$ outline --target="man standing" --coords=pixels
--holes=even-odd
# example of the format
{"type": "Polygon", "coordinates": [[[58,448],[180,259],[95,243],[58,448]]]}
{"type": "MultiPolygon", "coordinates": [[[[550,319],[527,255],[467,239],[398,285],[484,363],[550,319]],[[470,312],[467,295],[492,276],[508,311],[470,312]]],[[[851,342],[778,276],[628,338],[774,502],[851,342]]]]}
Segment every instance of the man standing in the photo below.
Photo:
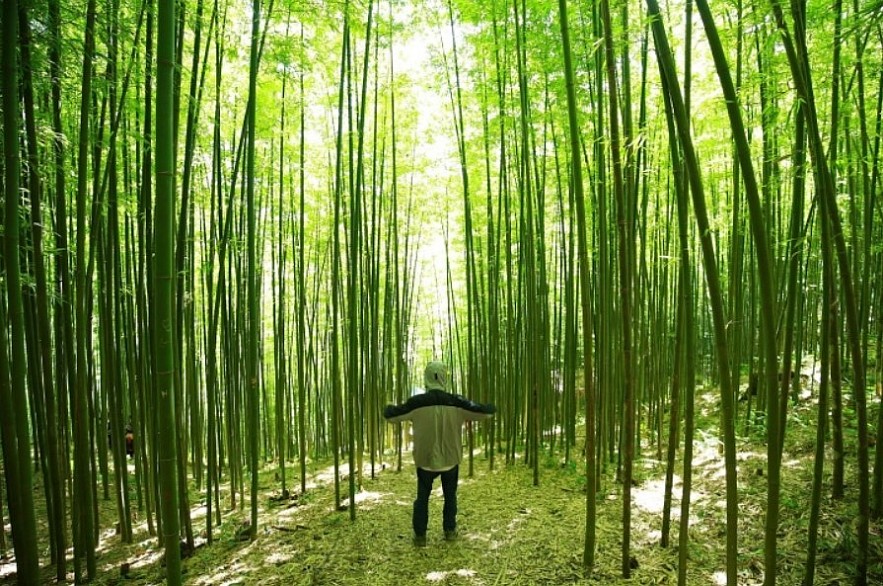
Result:
{"type": "Polygon", "coordinates": [[[445,539],[449,541],[456,539],[457,490],[459,466],[462,455],[461,428],[464,422],[489,418],[496,412],[495,406],[478,404],[458,395],[448,393],[448,369],[442,362],[430,362],[425,369],[424,378],[425,393],[413,396],[400,406],[387,405],[383,416],[391,423],[411,420],[413,429],[413,456],[416,468],[418,485],[413,511],[414,544],[421,547],[426,545],[426,533],[428,522],[428,502],[434,479],[440,475],[444,495],[443,524],[445,539]]]}

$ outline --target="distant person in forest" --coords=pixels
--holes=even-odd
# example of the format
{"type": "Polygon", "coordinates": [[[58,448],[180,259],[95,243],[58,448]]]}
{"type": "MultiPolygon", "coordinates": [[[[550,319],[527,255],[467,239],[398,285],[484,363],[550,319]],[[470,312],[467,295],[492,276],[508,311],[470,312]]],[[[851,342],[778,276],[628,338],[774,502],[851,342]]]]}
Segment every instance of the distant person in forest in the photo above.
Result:
{"type": "Polygon", "coordinates": [[[413,428],[413,455],[417,476],[417,495],[413,508],[414,544],[419,547],[425,546],[428,521],[428,503],[434,479],[440,475],[444,497],[443,524],[445,539],[451,541],[456,539],[457,490],[459,466],[462,455],[461,428],[464,422],[490,418],[496,411],[496,406],[475,403],[461,396],[448,393],[449,375],[446,365],[440,362],[430,362],[426,367],[424,375],[425,393],[415,395],[399,406],[387,405],[383,416],[391,423],[411,420],[413,428]]]}

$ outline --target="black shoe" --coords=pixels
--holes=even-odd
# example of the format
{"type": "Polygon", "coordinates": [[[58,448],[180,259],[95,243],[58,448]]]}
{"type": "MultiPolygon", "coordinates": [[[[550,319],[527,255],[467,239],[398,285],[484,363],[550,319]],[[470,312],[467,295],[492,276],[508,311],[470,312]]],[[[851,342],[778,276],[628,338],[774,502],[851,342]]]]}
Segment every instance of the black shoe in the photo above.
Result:
{"type": "Polygon", "coordinates": [[[446,541],[454,541],[457,539],[458,535],[456,530],[446,530],[444,533],[444,537],[446,541]]]}
{"type": "Polygon", "coordinates": [[[414,546],[419,547],[425,547],[426,545],[426,536],[418,536],[414,535],[413,542],[414,546]]]}

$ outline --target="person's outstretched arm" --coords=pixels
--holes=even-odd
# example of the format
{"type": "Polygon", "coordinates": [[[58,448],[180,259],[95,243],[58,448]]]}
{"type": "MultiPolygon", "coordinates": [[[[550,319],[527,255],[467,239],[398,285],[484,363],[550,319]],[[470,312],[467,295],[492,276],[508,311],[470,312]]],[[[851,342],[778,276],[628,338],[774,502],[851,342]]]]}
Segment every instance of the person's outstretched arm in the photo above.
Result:
{"type": "Polygon", "coordinates": [[[492,404],[481,404],[462,397],[458,397],[462,414],[465,421],[474,421],[486,419],[492,417],[496,412],[496,407],[492,404]]]}
{"type": "Polygon", "coordinates": [[[383,414],[384,418],[390,423],[395,423],[404,421],[410,419],[412,410],[414,410],[406,403],[402,405],[394,405],[390,404],[385,407],[383,414]]]}

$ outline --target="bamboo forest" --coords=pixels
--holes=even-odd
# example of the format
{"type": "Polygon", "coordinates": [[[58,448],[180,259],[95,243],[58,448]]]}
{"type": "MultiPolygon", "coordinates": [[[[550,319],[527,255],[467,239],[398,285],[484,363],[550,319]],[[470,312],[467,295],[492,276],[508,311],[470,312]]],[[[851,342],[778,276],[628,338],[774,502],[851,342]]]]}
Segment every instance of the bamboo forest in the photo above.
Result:
{"type": "Polygon", "coordinates": [[[883,137],[883,0],[1,0],[0,147],[0,586],[64,583],[110,585],[603,585],[790,586],[883,584],[883,137]]]}

